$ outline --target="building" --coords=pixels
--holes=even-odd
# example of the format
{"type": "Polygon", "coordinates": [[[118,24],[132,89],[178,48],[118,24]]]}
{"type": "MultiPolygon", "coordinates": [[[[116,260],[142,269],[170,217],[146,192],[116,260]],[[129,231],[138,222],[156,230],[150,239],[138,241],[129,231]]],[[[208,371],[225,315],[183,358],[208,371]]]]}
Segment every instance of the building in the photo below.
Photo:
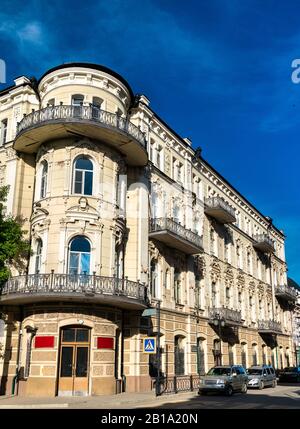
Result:
{"type": "Polygon", "coordinates": [[[143,316],[144,309],[161,305],[160,341],[162,353],[161,371],[164,376],[197,375],[217,363],[241,363],[245,366],[269,362],[279,368],[293,363],[292,313],[295,294],[287,283],[283,233],[203,159],[200,149],[194,150],[189,138],[182,138],[153,111],[146,95],[135,95],[124,78],[104,66],[82,63],[69,63],[50,69],[38,81],[23,76],[16,79],[14,85],[0,92],[1,145],[0,150],[0,185],[10,184],[6,212],[23,216],[32,248],[32,254],[21,272],[12,267],[12,276],[2,288],[0,302],[3,319],[0,330],[0,340],[3,345],[0,367],[2,393],[16,392],[20,395],[94,395],[124,391],[144,391],[152,388],[157,369],[157,359],[142,352],[143,339],[158,334],[157,316],[143,316]]]}
{"type": "Polygon", "coordinates": [[[294,346],[295,358],[296,362],[295,362],[299,367],[300,365],[300,288],[299,284],[294,281],[293,279],[289,278],[288,279],[288,284],[290,288],[294,288],[296,292],[297,296],[293,313],[293,327],[292,331],[293,331],[294,346]]]}

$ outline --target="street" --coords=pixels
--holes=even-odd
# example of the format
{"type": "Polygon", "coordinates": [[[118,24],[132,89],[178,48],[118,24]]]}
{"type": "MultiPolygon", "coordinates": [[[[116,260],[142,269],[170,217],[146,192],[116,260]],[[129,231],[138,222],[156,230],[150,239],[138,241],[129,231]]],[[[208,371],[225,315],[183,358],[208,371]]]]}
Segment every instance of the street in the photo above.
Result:
{"type": "Polygon", "coordinates": [[[0,409],[91,409],[140,409],[144,408],[155,409],[300,409],[300,384],[282,384],[274,388],[266,388],[262,390],[248,390],[247,394],[236,393],[231,397],[211,394],[207,396],[200,396],[195,392],[191,392],[166,395],[156,398],[154,392],[138,393],[125,393],[117,395],[111,395],[84,397],[62,397],[48,398],[42,397],[34,398],[15,396],[17,397],[0,397],[0,409]]]}

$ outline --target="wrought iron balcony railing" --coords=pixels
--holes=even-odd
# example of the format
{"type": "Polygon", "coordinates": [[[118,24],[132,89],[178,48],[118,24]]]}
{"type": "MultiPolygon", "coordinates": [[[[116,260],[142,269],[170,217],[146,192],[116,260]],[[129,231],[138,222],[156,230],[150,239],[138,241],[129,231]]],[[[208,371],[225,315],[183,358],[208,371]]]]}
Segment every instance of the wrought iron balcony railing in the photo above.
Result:
{"type": "Polygon", "coordinates": [[[262,251],[268,253],[274,252],[275,248],[274,246],[274,242],[267,234],[263,233],[261,234],[257,234],[253,236],[254,241],[253,246],[262,251]]]}
{"type": "Polygon", "coordinates": [[[194,232],[186,228],[179,223],[170,218],[155,218],[150,220],[149,232],[150,236],[166,243],[170,246],[174,247],[192,254],[195,253],[199,253],[203,248],[203,240],[201,236],[194,232]]]}
{"type": "Polygon", "coordinates": [[[87,106],[59,105],[57,106],[48,106],[40,110],[32,112],[24,117],[17,125],[17,136],[23,131],[44,122],[49,122],[67,120],[73,119],[91,121],[97,122],[109,127],[115,128],[128,134],[136,140],[146,149],[146,141],[145,134],[136,126],[127,119],[122,117],[119,115],[101,109],[91,105],[87,106]]]}
{"type": "Polygon", "coordinates": [[[225,324],[226,325],[230,326],[231,325],[240,325],[242,324],[242,320],[241,311],[237,310],[230,309],[226,307],[219,307],[215,308],[210,308],[208,314],[210,322],[211,324],[215,320],[223,320],[225,324]]]}
{"type": "Polygon", "coordinates": [[[258,320],[257,325],[258,331],[262,333],[274,333],[272,334],[281,333],[282,331],[281,325],[280,323],[273,320],[258,320]]]}
{"type": "Polygon", "coordinates": [[[28,299],[32,298],[35,300],[40,296],[50,300],[55,297],[61,299],[65,296],[70,298],[78,296],[78,298],[87,297],[91,298],[106,297],[106,301],[109,302],[109,297],[115,298],[112,302],[117,303],[118,300],[126,299],[136,301],[146,305],[148,301],[147,288],[144,284],[126,279],[119,279],[114,277],[110,277],[82,274],[78,275],[64,274],[59,274],[52,272],[49,274],[41,274],[23,275],[10,278],[3,286],[0,293],[0,301],[7,301],[17,299],[22,301],[22,297],[28,299]]]}
{"type": "Polygon", "coordinates": [[[297,291],[293,288],[286,285],[279,285],[275,286],[275,296],[285,299],[289,301],[296,301],[298,296],[297,291]]]}
{"type": "Polygon", "coordinates": [[[236,221],[235,210],[224,200],[221,197],[218,196],[214,197],[205,198],[205,213],[215,218],[219,221],[223,223],[229,223],[234,222],[236,221]]]}

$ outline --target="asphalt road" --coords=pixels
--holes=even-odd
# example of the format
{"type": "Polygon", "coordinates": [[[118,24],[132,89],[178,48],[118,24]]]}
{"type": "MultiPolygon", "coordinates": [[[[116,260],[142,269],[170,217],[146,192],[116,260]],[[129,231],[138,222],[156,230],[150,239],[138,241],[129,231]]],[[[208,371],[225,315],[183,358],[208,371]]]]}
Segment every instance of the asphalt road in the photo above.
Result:
{"type": "Polygon", "coordinates": [[[155,408],[180,409],[184,408],[191,409],[272,409],[300,409],[300,384],[293,384],[283,384],[279,385],[275,388],[267,387],[262,390],[252,389],[248,389],[247,394],[236,393],[231,397],[221,396],[223,395],[210,394],[207,396],[202,396],[196,395],[183,402],[175,403],[173,401],[167,402],[155,408]]]}

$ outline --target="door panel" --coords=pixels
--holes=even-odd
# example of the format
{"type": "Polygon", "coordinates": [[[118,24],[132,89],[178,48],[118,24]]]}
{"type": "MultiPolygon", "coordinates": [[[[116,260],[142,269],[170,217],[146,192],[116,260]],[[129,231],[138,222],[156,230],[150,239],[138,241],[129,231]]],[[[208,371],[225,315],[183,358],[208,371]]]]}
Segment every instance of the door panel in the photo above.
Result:
{"type": "Polygon", "coordinates": [[[74,386],[73,390],[75,395],[79,395],[84,393],[81,392],[87,392],[88,388],[88,364],[89,352],[88,347],[84,346],[76,346],[76,361],[74,379],[74,386]]]}
{"type": "Polygon", "coordinates": [[[61,351],[61,360],[59,384],[59,391],[63,391],[67,395],[72,395],[73,389],[73,369],[74,351],[74,346],[62,346],[61,351]]]}

